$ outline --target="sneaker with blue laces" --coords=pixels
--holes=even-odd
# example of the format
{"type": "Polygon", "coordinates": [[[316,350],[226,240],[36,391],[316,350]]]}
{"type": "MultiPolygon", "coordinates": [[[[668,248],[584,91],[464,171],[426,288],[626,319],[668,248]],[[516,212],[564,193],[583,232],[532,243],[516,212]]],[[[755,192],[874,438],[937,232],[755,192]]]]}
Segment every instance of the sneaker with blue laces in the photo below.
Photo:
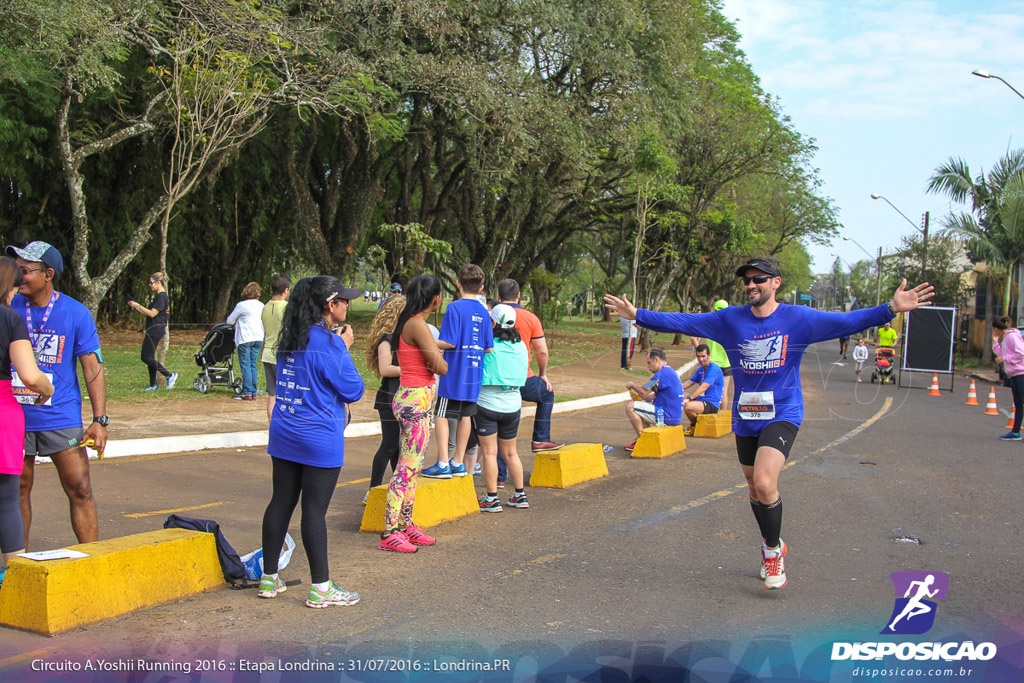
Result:
{"type": "Polygon", "coordinates": [[[160,387],[157,385],[150,385],[145,388],[144,391],[155,391],[159,390],[160,387]]]}
{"type": "Polygon", "coordinates": [[[442,465],[438,462],[432,466],[422,470],[421,475],[428,478],[447,479],[452,479],[452,473],[449,465],[442,465]]]}
{"type": "Polygon", "coordinates": [[[449,467],[450,473],[452,477],[463,477],[467,476],[467,472],[466,468],[464,464],[458,464],[454,462],[450,462],[449,467]]]}
{"type": "Polygon", "coordinates": [[[178,373],[174,372],[166,379],[166,386],[168,390],[173,389],[178,378],[178,373]]]}
{"type": "Polygon", "coordinates": [[[483,475],[481,463],[477,462],[474,466],[474,470],[473,472],[474,476],[481,476],[483,475]]]}
{"type": "Polygon", "coordinates": [[[998,437],[1000,440],[1011,441],[1022,440],[1021,432],[1014,432],[1010,431],[1005,434],[998,437]]]}

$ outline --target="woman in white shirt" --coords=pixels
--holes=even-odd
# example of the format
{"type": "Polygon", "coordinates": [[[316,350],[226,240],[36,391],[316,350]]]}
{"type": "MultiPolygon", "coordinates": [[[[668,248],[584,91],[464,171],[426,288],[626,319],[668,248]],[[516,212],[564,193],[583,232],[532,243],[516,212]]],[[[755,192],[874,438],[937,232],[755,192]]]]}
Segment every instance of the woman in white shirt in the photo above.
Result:
{"type": "Polygon", "coordinates": [[[238,353],[240,370],[242,377],[242,392],[234,398],[244,400],[256,400],[259,358],[264,336],[264,330],[261,317],[264,304],[258,300],[262,292],[260,285],[255,282],[249,282],[242,291],[242,299],[227,318],[227,323],[235,325],[234,336],[235,343],[238,353]]]}

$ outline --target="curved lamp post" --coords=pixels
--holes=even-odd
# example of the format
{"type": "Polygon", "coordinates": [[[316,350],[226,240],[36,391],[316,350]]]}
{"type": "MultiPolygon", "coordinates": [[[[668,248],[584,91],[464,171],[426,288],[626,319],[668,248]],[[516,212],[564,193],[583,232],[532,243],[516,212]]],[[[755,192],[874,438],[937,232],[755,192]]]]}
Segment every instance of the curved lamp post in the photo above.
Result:
{"type": "Polygon", "coordinates": [[[1008,82],[999,76],[992,74],[986,70],[981,69],[977,69],[972,72],[972,74],[986,79],[995,79],[1002,82],[1021,98],[1024,99],[1024,94],[1018,91],[1008,82]]]}
{"type": "Polygon", "coordinates": [[[882,273],[881,269],[882,263],[882,246],[879,247],[877,257],[872,256],[866,249],[855,240],[844,235],[843,238],[844,241],[850,241],[863,251],[869,258],[876,258],[877,278],[876,306],[880,305],[881,291],[881,281],[882,273]]]}
{"type": "Polygon", "coordinates": [[[870,195],[873,200],[882,199],[903,218],[919,232],[923,235],[923,242],[922,269],[921,278],[923,283],[927,266],[928,248],[929,218],[929,212],[926,211],[923,216],[923,228],[918,226],[887,198],[876,193],[870,195]]]}

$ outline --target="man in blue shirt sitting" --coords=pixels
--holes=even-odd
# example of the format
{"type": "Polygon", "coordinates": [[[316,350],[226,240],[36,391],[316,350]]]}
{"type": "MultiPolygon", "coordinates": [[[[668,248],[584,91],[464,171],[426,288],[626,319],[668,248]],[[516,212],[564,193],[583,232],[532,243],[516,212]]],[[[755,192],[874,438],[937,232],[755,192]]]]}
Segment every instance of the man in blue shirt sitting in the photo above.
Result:
{"type": "Polygon", "coordinates": [[[693,434],[698,416],[702,414],[713,414],[718,412],[723,397],[724,385],[724,375],[718,365],[710,361],[710,350],[707,344],[702,343],[696,347],[696,359],[699,365],[693,376],[683,384],[684,393],[684,401],[683,410],[691,425],[683,433],[688,436],[693,434]],[[697,388],[690,392],[691,387],[697,388]]]}
{"type": "MultiPolygon", "coordinates": [[[[630,381],[626,386],[632,395],[640,399],[627,402],[625,408],[626,414],[639,439],[645,424],[651,426],[656,424],[658,407],[663,410],[664,425],[675,426],[681,423],[684,391],[681,381],[673,369],[668,365],[665,351],[659,348],[650,348],[646,360],[647,367],[652,373],[651,379],[642,386],[630,381]]],[[[631,444],[625,446],[625,451],[632,452],[636,443],[635,439],[631,444]]]]}

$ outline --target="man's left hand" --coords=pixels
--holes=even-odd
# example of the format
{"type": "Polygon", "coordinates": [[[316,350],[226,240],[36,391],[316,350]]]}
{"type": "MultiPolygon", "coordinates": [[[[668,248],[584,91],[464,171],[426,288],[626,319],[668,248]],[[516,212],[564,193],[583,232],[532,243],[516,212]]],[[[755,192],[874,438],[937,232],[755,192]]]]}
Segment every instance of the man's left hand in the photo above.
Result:
{"type": "Polygon", "coordinates": [[[548,392],[553,392],[553,387],[551,383],[545,374],[537,376],[544,381],[546,388],[548,392]]]}
{"type": "Polygon", "coordinates": [[[896,313],[910,311],[920,306],[932,305],[928,300],[934,296],[934,287],[926,282],[919,285],[911,289],[906,289],[907,281],[905,278],[897,289],[893,296],[891,304],[896,313]]]}

